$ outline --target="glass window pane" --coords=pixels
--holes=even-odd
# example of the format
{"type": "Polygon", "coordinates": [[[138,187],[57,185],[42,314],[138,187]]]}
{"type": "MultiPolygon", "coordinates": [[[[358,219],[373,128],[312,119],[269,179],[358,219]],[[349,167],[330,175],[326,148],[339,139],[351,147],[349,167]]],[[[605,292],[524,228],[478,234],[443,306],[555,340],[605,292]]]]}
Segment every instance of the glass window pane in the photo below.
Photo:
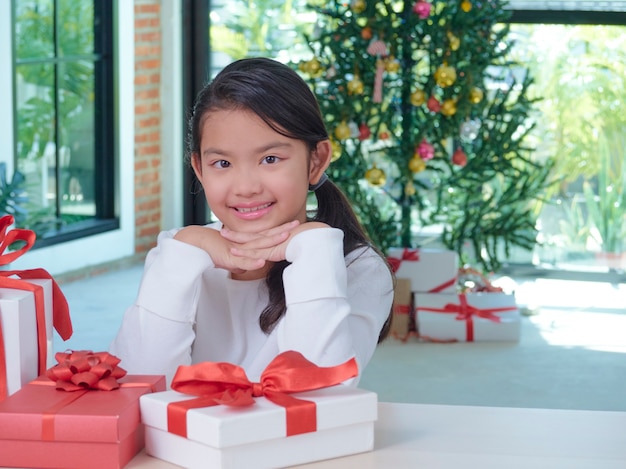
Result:
{"type": "Polygon", "coordinates": [[[85,61],[78,61],[59,64],[59,168],[61,207],[61,217],[64,221],[75,220],[95,216],[94,179],[95,146],[94,133],[94,86],[93,63],[85,61]]]}
{"type": "Polygon", "coordinates": [[[538,152],[556,157],[555,176],[561,181],[552,194],[550,202],[544,205],[540,219],[540,262],[567,270],[605,271],[612,268],[626,269],[626,115],[626,26],[566,25],[536,25],[512,25],[517,45],[515,50],[520,60],[529,65],[536,83],[535,92],[541,99],[537,104],[539,121],[534,134],[538,152]],[[617,260],[606,262],[607,257],[617,260]]]}
{"type": "Polygon", "coordinates": [[[58,35],[58,56],[64,56],[87,55],[92,54],[94,50],[94,17],[93,2],[77,2],[74,0],[61,0],[58,4],[58,27],[57,31],[58,35]]]}
{"type": "Polygon", "coordinates": [[[56,152],[54,89],[53,64],[39,64],[21,65],[16,68],[17,140],[18,157],[17,168],[25,175],[28,198],[29,218],[38,213],[54,213],[55,201],[56,197],[54,180],[56,152]]]}
{"type": "Polygon", "coordinates": [[[37,58],[48,58],[54,56],[54,17],[53,0],[23,0],[15,2],[15,13],[16,17],[15,28],[15,32],[16,56],[17,60],[37,58]]]}

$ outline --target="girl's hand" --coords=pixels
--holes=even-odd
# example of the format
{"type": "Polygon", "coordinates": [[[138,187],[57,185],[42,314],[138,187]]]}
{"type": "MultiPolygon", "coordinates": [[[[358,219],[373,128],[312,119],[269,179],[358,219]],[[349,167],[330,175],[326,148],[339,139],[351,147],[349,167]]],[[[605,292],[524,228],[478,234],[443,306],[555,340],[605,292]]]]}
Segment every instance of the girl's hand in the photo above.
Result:
{"type": "Polygon", "coordinates": [[[187,226],[179,231],[174,238],[202,249],[208,253],[216,267],[225,269],[234,274],[241,274],[248,271],[253,271],[263,268],[268,259],[268,253],[274,250],[279,245],[289,238],[290,230],[298,226],[299,222],[293,221],[258,234],[234,232],[227,229],[220,231],[200,226],[187,226]],[[233,249],[245,248],[246,245],[257,251],[258,255],[233,255],[233,249]]]}
{"type": "Polygon", "coordinates": [[[274,262],[285,260],[286,256],[286,250],[290,240],[297,234],[306,230],[329,227],[327,224],[319,222],[307,222],[300,225],[298,221],[294,221],[272,229],[265,232],[253,234],[249,233],[241,233],[223,229],[221,233],[223,237],[233,242],[233,245],[230,250],[231,254],[239,258],[258,259],[274,262]]]}

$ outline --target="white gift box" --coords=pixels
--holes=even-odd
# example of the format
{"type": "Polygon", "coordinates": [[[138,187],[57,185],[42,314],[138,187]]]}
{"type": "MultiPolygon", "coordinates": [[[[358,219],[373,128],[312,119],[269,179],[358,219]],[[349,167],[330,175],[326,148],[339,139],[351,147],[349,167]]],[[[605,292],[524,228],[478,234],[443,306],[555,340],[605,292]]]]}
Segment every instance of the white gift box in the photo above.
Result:
{"type": "Polygon", "coordinates": [[[439,341],[518,341],[520,336],[520,313],[513,294],[494,292],[479,292],[477,293],[456,294],[440,293],[414,293],[417,332],[421,338],[439,341]]]}
{"type": "Polygon", "coordinates": [[[437,249],[424,249],[390,248],[387,256],[393,266],[400,264],[394,274],[398,278],[407,278],[411,280],[412,292],[433,292],[452,293],[456,291],[456,284],[459,262],[457,253],[451,250],[437,249]]]}
{"type": "Polygon", "coordinates": [[[237,468],[278,468],[349,455],[372,450],[374,441],[374,423],[377,417],[377,393],[343,385],[339,385],[290,395],[294,397],[316,402],[317,431],[290,436],[286,436],[286,409],[262,397],[255,398],[254,405],[243,407],[230,407],[223,405],[191,409],[187,413],[187,438],[168,432],[167,404],[193,398],[188,395],[173,391],[146,394],[140,398],[141,416],[145,425],[146,453],[152,456],[188,468],[232,469],[237,468]]]}
{"type": "MultiPolygon", "coordinates": [[[[38,336],[34,293],[30,291],[7,288],[0,288],[0,319],[2,326],[6,362],[7,394],[10,395],[18,391],[21,387],[39,376],[38,361],[38,336]]],[[[45,367],[49,368],[55,364],[53,353],[52,333],[53,321],[53,306],[52,279],[29,279],[27,282],[43,287],[44,297],[46,347],[47,357],[45,367]]]]}

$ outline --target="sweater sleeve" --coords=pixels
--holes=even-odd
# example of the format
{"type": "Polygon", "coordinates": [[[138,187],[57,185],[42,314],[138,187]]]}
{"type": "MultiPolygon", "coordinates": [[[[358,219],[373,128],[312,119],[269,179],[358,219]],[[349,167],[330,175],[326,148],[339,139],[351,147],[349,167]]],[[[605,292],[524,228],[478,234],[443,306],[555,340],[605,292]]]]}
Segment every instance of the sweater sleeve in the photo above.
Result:
{"type": "Polygon", "coordinates": [[[140,374],[165,374],[169,384],[178,365],[191,363],[191,348],[195,337],[194,326],[202,274],[205,270],[214,266],[210,257],[205,251],[174,239],[175,230],[159,234],[156,247],[148,253],[136,301],[125,312],[121,326],[110,347],[110,352],[122,359],[122,365],[129,373],[140,374]]]}
{"type": "Polygon", "coordinates": [[[280,351],[298,350],[307,358],[320,366],[333,366],[356,356],[360,372],[366,366],[374,352],[381,329],[389,314],[393,296],[392,277],[382,258],[370,248],[361,248],[351,253],[345,259],[343,253],[343,231],[333,228],[320,228],[299,233],[290,243],[287,249],[287,260],[292,263],[285,270],[283,276],[287,307],[285,316],[279,325],[278,338],[280,351]]]}

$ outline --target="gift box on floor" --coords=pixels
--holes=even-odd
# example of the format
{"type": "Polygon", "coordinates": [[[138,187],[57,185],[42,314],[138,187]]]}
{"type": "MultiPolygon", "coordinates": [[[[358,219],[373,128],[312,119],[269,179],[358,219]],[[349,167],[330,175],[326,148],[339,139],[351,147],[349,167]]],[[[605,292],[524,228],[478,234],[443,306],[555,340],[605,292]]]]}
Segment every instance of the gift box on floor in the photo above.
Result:
{"type": "MultiPolygon", "coordinates": [[[[165,377],[154,375],[128,375],[116,380],[120,388],[109,390],[83,389],[84,384],[76,391],[66,391],[55,389],[59,384],[45,376],[40,377],[23,387],[17,392],[0,403],[0,467],[85,469],[123,468],[144,446],[143,426],[140,421],[139,398],[142,394],[165,390],[165,377]]],[[[109,389],[111,381],[104,371],[101,389],[109,389]]],[[[98,361],[100,370],[104,369],[108,359],[98,361]]],[[[109,354],[94,354],[101,357],[109,354]]]]}
{"type": "Polygon", "coordinates": [[[431,293],[415,293],[414,298],[417,330],[420,337],[427,340],[442,341],[518,341],[520,336],[520,313],[515,301],[514,295],[505,293],[492,292],[488,293],[465,293],[461,294],[431,293]]]}
{"type": "Polygon", "coordinates": [[[406,341],[415,325],[412,303],[412,299],[413,295],[411,289],[411,283],[409,279],[397,278],[394,292],[394,296],[392,308],[392,319],[390,331],[392,337],[404,341],[406,341]]]}
{"type": "MultiPolygon", "coordinates": [[[[377,416],[377,395],[372,392],[340,384],[314,390],[285,394],[280,390],[295,374],[268,371],[272,364],[266,369],[260,383],[249,383],[241,369],[228,364],[207,363],[198,365],[212,367],[212,371],[195,373],[191,383],[199,376],[226,374],[233,383],[217,404],[214,399],[206,396],[197,398],[184,393],[173,391],[143,395],[140,400],[142,420],[145,425],[147,454],[187,468],[278,468],[338,457],[372,450],[374,441],[374,422],[377,416]],[[250,401],[242,405],[240,399],[250,401]],[[209,407],[196,407],[204,403],[209,407]]],[[[303,380],[301,373],[292,383],[297,389],[303,380]]],[[[209,380],[207,391],[215,391],[217,383],[209,380]]],[[[308,376],[317,379],[318,371],[311,369],[308,376]]],[[[171,386],[176,389],[177,374],[171,386]]],[[[282,354],[276,359],[281,360],[286,355],[282,354]]]]}
{"type": "MultiPolygon", "coordinates": [[[[59,287],[49,273],[43,269],[32,269],[28,270],[0,270],[0,401],[15,392],[28,382],[43,374],[47,367],[54,363],[53,351],[53,326],[65,341],[72,335],[72,329],[67,302],[59,287]]],[[[12,216],[2,216],[0,220],[0,265],[7,265],[25,253],[35,243],[35,235],[31,230],[15,229],[7,232],[8,227],[14,222],[12,216]],[[18,241],[23,245],[12,252],[8,248],[18,241]]]]}
{"type": "Polygon", "coordinates": [[[458,272],[458,255],[454,251],[442,249],[424,249],[390,248],[387,258],[397,278],[410,278],[412,291],[417,292],[439,292],[452,293],[456,291],[456,283],[458,272]]]}
{"type": "Polygon", "coordinates": [[[40,320],[43,324],[39,326],[35,303],[35,297],[32,292],[7,288],[0,288],[0,329],[2,333],[0,338],[3,342],[5,356],[4,367],[7,385],[7,395],[11,395],[24,385],[38,377],[41,373],[39,365],[39,343],[38,334],[42,335],[41,339],[45,349],[46,362],[44,368],[52,365],[54,360],[52,344],[52,281],[48,279],[29,280],[30,283],[41,286],[44,294],[44,315],[40,320]]]}

